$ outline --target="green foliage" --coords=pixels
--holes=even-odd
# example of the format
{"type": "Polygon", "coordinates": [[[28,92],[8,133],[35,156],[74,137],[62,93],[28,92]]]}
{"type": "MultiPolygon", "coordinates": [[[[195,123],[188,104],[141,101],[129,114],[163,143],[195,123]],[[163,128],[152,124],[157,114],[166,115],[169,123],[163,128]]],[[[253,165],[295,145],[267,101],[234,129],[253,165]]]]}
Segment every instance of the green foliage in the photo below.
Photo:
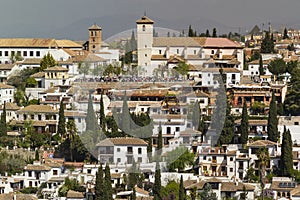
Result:
{"type": "Polygon", "coordinates": [[[0,137],[2,136],[6,136],[7,134],[7,130],[6,115],[6,104],[4,101],[2,112],[0,119],[0,137]]]}
{"type": "Polygon", "coordinates": [[[299,66],[299,62],[297,60],[295,61],[292,60],[286,63],[286,72],[287,72],[292,75],[294,69],[298,68],[299,66]]]}
{"type": "Polygon", "coordinates": [[[218,199],[216,193],[214,193],[210,184],[208,183],[206,183],[204,187],[202,192],[199,193],[199,195],[201,200],[216,200],[218,199]]]}
{"type": "Polygon", "coordinates": [[[283,39],[289,39],[288,32],[286,28],[285,27],[283,35],[283,39]]]}
{"type": "Polygon", "coordinates": [[[90,73],[91,68],[90,63],[86,62],[80,62],[78,66],[78,71],[79,73],[84,75],[84,77],[90,73]]]}
{"type": "Polygon", "coordinates": [[[295,49],[294,43],[292,43],[292,44],[287,46],[287,49],[290,51],[294,51],[295,49]]]}
{"type": "Polygon", "coordinates": [[[39,71],[43,71],[48,68],[53,67],[56,65],[56,62],[53,57],[49,52],[48,54],[44,56],[40,62],[40,66],[39,71]]]}
{"type": "Polygon", "coordinates": [[[261,55],[258,51],[254,51],[254,52],[251,56],[250,61],[259,60],[261,56],[261,55]]]}
{"type": "Polygon", "coordinates": [[[217,37],[217,29],[215,28],[213,28],[213,32],[212,37],[217,37]]]}
{"type": "Polygon", "coordinates": [[[281,176],[286,177],[291,177],[293,169],[293,156],[292,151],[293,147],[290,131],[288,130],[284,127],[284,131],[282,137],[281,155],[280,159],[281,167],[280,165],[281,172],[281,176]]]}
{"type": "Polygon", "coordinates": [[[265,104],[257,101],[255,101],[254,103],[253,101],[251,108],[252,114],[256,115],[259,114],[263,114],[264,112],[264,110],[266,106],[265,104]]]}
{"type": "Polygon", "coordinates": [[[39,153],[39,151],[37,149],[35,152],[35,160],[38,161],[40,160],[39,153]]]}
{"type": "Polygon", "coordinates": [[[0,151],[0,174],[4,175],[6,171],[8,174],[9,175],[13,175],[13,174],[22,172],[26,164],[24,158],[17,154],[13,155],[8,154],[6,151],[2,151],[1,153],[0,151]]]}
{"type": "Polygon", "coordinates": [[[248,138],[248,129],[249,125],[248,120],[248,114],[246,101],[244,101],[243,109],[242,112],[242,116],[240,129],[241,133],[240,142],[242,144],[247,144],[248,138]]]}
{"type": "Polygon", "coordinates": [[[86,131],[92,131],[94,133],[98,131],[99,130],[98,125],[97,119],[95,114],[93,106],[93,102],[91,94],[89,94],[88,105],[86,121],[86,131]]]}
{"type": "Polygon", "coordinates": [[[24,194],[36,194],[38,190],[38,188],[36,187],[27,187],[20,190],[20,192],[24,194]]]}
{"type": "Polygon", "coordinates": [[[59,188],[59,189],[58,193],[59,197],[66,197],[68,191],[71,190],[77,191],[80,192],[85,192],[85,187],[80,185],[78,181],[75,179],[71,179],[68,177],[66,177],[65,180],[65,182],[63,186],[59,188]]]}
{"type": "Polygon", "coordinates": [[[193,106],[192,116],[192,120],[193,128],[194,126],[195,130],[197,130],[201,127],[199,127],[200,121],[200,117],[201,113],[199,105],[199,103],[200,102],[196,101],[193,106]]]}
{"type": "Polygon", "coordinates": [[[265,74],[263,64],[263,60],[261,54],[259,57],[259,73],[260,75],[264,75],[265,74]]]}
{"type": "Polygon", "coordinates": [[[172,180],[171,182],[170,180],[166,186],[162,188],[161,192],[163,200],[164,199],[174,199],[174,200],[179,198],[179,185],[176,181],[172,180]]]}
{"type": "Polygon", "coordinates": [[[189,65],[184,62],[179,62],[181,63],[178,63],[176,67],[173,68],[180,74],[184,76],[188,74],[189,69],[189,65]]]}
{"type": "Polygon", "coordinates": [[[265,36],[263,40],[262,39],[261,48],[261,53],[274,53],[274,42],[269,32],[265,32],[265,36]]]}
{"type": "Polygon", "coordinates": [[[292,70],[291,75],[291,79],[289,85],[288,90],[284,104],[284,108],[286,115],[292,115],[296,116],[300,115],[300,75],[299,77],[300,72],[300,68],[298,66],[292,70]]]}
{"type": "Polygon", "coordinates": [[[96,176],[95,193],[95,200],[104,200],[103,196],[104,192],[104,177],[102,165],[100,163],[100,165],[98,169],[98,173],[97,171],[96,176]]]}
{"type": "Polygon", "coordinates": [[[113,194],[112,186],[111,184],[111,180],[110,169],[108,164],[107,163],[104,171],[105,176],[104,179],[104,188],[103,199],[108,200],[113,200],[112,194],[113,194]]]}
{"type": "Polygon", "coordinates": [[[161,156],[163,147],[163,143],[162,130],[161,123],[160,121],[158,129],[158,133],[157,148],[157,155],[160,156],[161,156]]]}
{"type": "Polygon", "coordinates": [[[264,193],[264,188],[266,184],[266,168],[269,163],[270,159],[268,149],[265,147],[261,148],[256,152],[256,153],[258,160],[259,169],[260,177],[260,182],[262,190],[261,194],[263,197],[264,193]]]}
{"type": "Polygon", "coordinates": [[[186,198],[186,196],[183,183],[183,176],[181,175],[179,187],[179,193],[178,191],[179,195],[179,200],[185,200],[186,198]]]}
{"type": "Polygon", "coordinates": [[[64,111],[64,106],[63,101],[62,99],[60,103],[59,114],[58,126],[58,130],[57,132],[61,137],[65,137],[66,133],[66,129],[65,124],[66,126],[64,111]]]}
{"type": "Polygon", "coordinates": [[[281,58],[280,59],[276,59],[271,61],[268,66],[269,71],[274,75],[278,76],[279,75],[285,73],[286,71],[287,70],[285,61],[281,58]]]}
{"type": "Polygon", "coordinates": [[[103,96],[101,93],[100,104],[100,125],[103,131],[107,130],[106,129],[106,122],[104,110],[103,96]]]}
{"type": "Polygon", "coordinates": [[[255,175],[255,170],[252,166],[247,170],[246,175],[246,180],[247,178],[248,182],[253,183],[255,183],[259,181],[259,177],[255,175]]]}
{"type": "Polygon", "coordinates": [[[168,166],[170,172],[177,170],[179,172],[185,171],[184,170],[185,168],[189,166],[193,166],[194,162],[195,155],[191,152],[185,147],[177,147],[175,150],[171,151],[166,154],[166,159],[168,166]]]}
{"type": "Polygon", "coordinates": [[[127,184],[127,188],[128,190],[132,190],[134,187],[136,185],[141,188],[143,187],[142,183],[144,179],[144,177],[140,170],[135,161],[133,161],[132,166],[129,168],[128,173],[127,184]]]}
{"type": "Polygon", "coordinates": [[[275,142],[277,142],[278,138],[279,138],[278,125],[277,112],[277,108],[275,96],[274,91],[272,94],[272,98],[270,103],[268,119],[267,132],[268,130],[268,140],[275,142]]]}
{"type": "Polygon", "coordinates": [[[36,80],[34,79],[36,78],[30,77],[29,77],[26,82],[26,87],[33,88],[35,88],[37,85],[38,84],[36,80]]]}
{"type": "Polygon", "coordinates": [[[154,200],[162,200],[162,196],[161,175],[160,167],[158,162],[156,163],[155,178],[153,188],[153,192],[154,200]]]}

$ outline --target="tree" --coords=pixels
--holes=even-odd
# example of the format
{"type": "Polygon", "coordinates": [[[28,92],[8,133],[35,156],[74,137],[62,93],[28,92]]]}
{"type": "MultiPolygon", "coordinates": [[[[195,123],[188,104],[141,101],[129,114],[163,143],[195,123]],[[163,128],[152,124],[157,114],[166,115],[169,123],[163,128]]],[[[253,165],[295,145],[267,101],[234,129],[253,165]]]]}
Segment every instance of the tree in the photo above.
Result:
{"type": "Polygon", "coordinates": [[[264,75],[265,74],[263,64],[263,60],[261,55],[260,54],[259,61],[259,70],[260,76],[264,75]]]}
{"type": "Polygon", "coordinates": [[[7,134],[7,130],[6,115],[6,103],[4,102],[1,116],[0,121],[0,136],[6,136],[7,134]]]}
{"type": "Polygon", "coordinates": [[[85,77],[88,73],[89,75],[90,69],[90,63],[86,62],[80,62],[78,65],[78,71],[81,75],[82,73],[85,79],[85,77]]]}
{"type": "Polygon", "coordinates": [[[291,77],[287,93],[284,104],[284,108],[286,115],[300,116],[300,78],[299,73],[300,75],[300,70],[299,66],[298,66],[294,68],[291,73],[291,77]]]}
{"type": "Polygon", "coordinates": [[[265,32],[265,36],[262,41],[261,46],[261,53],[273,53],[274,51],[274,42],[271,36],[270,37],[270,32],[265,32]]]}
{"type": "Polygon", "coordinates": [[[213,28],[213,33],[212,37],[216,38],[217,36],[217,29],[215,28],[213,28]]]}
{"type": "Polygon", "coordinates": [[[243,193],[240,194],[240,200],[247,200],[248,199],[247,194],[248,196],[248,193],[244,184],[243,189],[243,193]]]}
{"type": "Polygon", "coordinates": [[[183,172],[187,166],[193,166],[194,162],[195,155],[191,152],[185,147],[178,147],[172,151],[168,152],[167,153],[166,159],[168,167],[170,172],[173,172],[177,170],[179,172],[183,172]]]}
{"type": "Polygon", "coordinates": [[[289,39],[287,28],[285,27],[283,35],[283,39],[289,39]]]}
{"type": "Polygon", "coordinates": [[[291,60],[292,61],[287,62],[286,67],[286,72],[287,72],[292,75],[294,69],[296,69],[299,65],[299,63],[296,59],[295,61],[291,60]]]}
{"type": "Polygon", "coordinates": [[[266,182],[266,168],[269,164],[270,159],[268,149],[265,147],[263,147],[258,150],[256,154],[258,158],[259,171],[260,175],[260,182],[262,190],[261,195],[263,200],[264,198],[264,189],[266,182]]]}
{"type": "Polygon", "coordinates": [[[148,140],[147,151],[149,162],[152,162],[152,152],[153,144],[152,137],[149,137],[148,140]]]}
{"type": "Polygon", "coordinates": [[[39,161],[40,157],[39,159],[39,151],[37,150],[35,150],[35,160],[38,161],[39,161]]]}
{"type": "Polygon", "coordinates": [[[198,100],[194,103],[193,107],[192,118],[192,123],[195,130],[198,130],[199,128],[200,121],[200,117],[201,113],[198,100]]]}
{"type": "Polygon", "coordinates": [[[293,146],[292,142],[291,135],[289,130],[286,130],[286,127],[284,127],[284,131],[282,135],[283,136],[282,140],[281,153],[280,161],[281,165],[280,170],[281,168],[281,176],[286,177],[291,177],[293,172],[293,161],[292,148],[293,150],[292,144],[293,146]]]}
{"type": "Polygon", "coordinates": [[[162,200],[161,189],[161,176],[160,167],[158,162],[156,162],[155,178],[154,182],[153,189],[154,200],[162,200]]]}
{"type": "Polygon", "coordinates": [[[194,37],[194,32],[191,25],[189,25],[188,33],[188,37],[194,37]]]}
{"type": "Polygon", "coordinates": [[[121,122],[121,128],[124,134],[129,134],[130,128],[130,114],[127,101],[126,90],[124,93],[123,100],[123,104],[122,108],[121,119],[120,118],[121,122]]]}
{"type": "Polygon", "coordinates": [[[281,58],[280,59],[276,59],[271,61],[268,66],[269,71],[274,75],[277,76],[286,72],[286,70],[287,70],[285,61],[281,58]]]}
{"type": "Polygon", "coordinates": [[[205,36],[208,37],[210,37],[210,34],[208,29],[207,28],[205,36]]]}
{"type": "Polygon", "coordinates": [[[142,187],[142,183],[144,179],[144,177],[139,168],[134,160],[133,161],[132,166],[129,168],[128,173],[127,184],[127,188],[128,190],[132,190],[137,184],[138,187],[142,187]]]}
{"type": "Polygon", "coordinates": [[[98,173],[97,171],[96,176],[95,193],[95,200],[106,200],[103,197],[104,193],[104,189],[105,185],[104,186],[103,170],[102,165],[101,163],[98,169],[98,173]]]}
{"type": "Polygon", "coordinates": [[[179,62],[176,67],[172,68],[174,69],[180,74],[185,77],[188,73],[189,69],[189,65],[187,63],[183,62],[179,62]]]}
{"type": "Polygon", "coordinates": [[[287,49],[290,51],[294,51],[295,49],[294,43],[293,43],[289,45],[288,44],[287,49]]]}
{"type": "Polygon", "coordinates": [[[105,168],[104,175],[105,173],[104,182],[104,188],[103,199],[106,200],[113,200],[112,194],[113,194],[112,186],[111,184],[111,180],[110,169],[108,164],[107,163],[105,168]]]}
{"type": "Polygon", "coordinates": [[[165,187],[162,187],[161,194],[161,195],[164,200],[166,199],[170,200],[174,200],[179,199],[179,185],[176,181],[172,180],[170,180],[165,187]]]}
{"type": "Polygon", "coordinates": [[[203,191],[200,193],[199,194],[201,200],[216,200],[218,199],[216,193],[214,193],[210,184],[208,183],[207,182],[204,186],[203,191]]]}
{"type": "Polygon", "coordinates": [[[162,132],[161,121],[159,124],[158,130],[158,134],[157,149],[157,155],[160,156],[161,156],[163,147],[163,143],[162,132]]]}
{"type": "Polygon", "coordinates": [[[100,103],[100,125],[103,131],[107,130],[106,129],[106,122],[104,110],[103,95],[104,94],[101,94],[100,103]]]}
{"type": "Polygon", "coordinates": [[[191,200],[196,200],[197,194],[197,187],[193,187],[190,192],[190,196],[191,200]]]}
{"type": "Polygon", "coordinates": [[[136,200],[136,191],[134,186],[133,188],[133,192],[132,193],[131,200],[136,200]]]}
{"type": "Polygon", "coordinates": [[[278,131],[278,127],[277,110],[277,106],[274,92],[272,92],[272,97],[269,108],[268,123],[267,127],[268,135],[268,140],[275,142],[279,141],[278,140],[279,135],[278,131]]]}
{"type": "Polygon", "coordinates": [[[94,111],[92,98],[91,94],[89,94],[88,105],[87,111],[86,124],[86,131],[92,131],[93,133],[97,132],[98,128],[98,124],[96,116],[94,111]]]}
{"type": "Polygon", "coordinates": [[[247,144],[248,138],[248,129],[249,125],[248,120],[248,114],[246,101],[244,101],[243,109],[242,112],[242,116],[240,129],[241,133],[240,143],[243,144],[247,144]]]}
{"type": "MultiPolygon", "coordinates": [[[[68,138],[70,145],[70,160],[73,161],[74,161],[73,155],[73,151],[75,150],[76,151],[80,149],[75,149],[74,150],[74,146],[76,146],[75,139],[76,134],[77,136],[77,130],[76,125],[74,121],[75,120],[69,120],[66,125],[68,138]]],[[[76,155],[78,155],[77,152],[76,155]]]]}
{"type": "Polygon", "coordinates": [[[44,56],[40,62],[40,66],[39,71],[42,71],[48,68],[56,66],[56,62],[52,55],[49,52],[48,54],[44,56]]]}
{"type": "Polygon", "coordinates": [[[183,177],[181,174],[179,189],[179,200],[185,200],[186,199],[185,194],[185,192],[183,182],[183,177]]]}
{"type": "Polygon", "coordinates": [[[64,107],[63,100],[61,100],[60,104],[59,113],[58,128],[58,133],[62,138],[66,136],[66,129],[65,125],[66,125],[64,113],[64,107]]]}
{"type": "Polygon", "coordinates": [[[29,77],[26,82],[26,87],[32,88],[36,87],[38,83],[37,82],[35,79],[36,78],[30,77],[29,77]]]}

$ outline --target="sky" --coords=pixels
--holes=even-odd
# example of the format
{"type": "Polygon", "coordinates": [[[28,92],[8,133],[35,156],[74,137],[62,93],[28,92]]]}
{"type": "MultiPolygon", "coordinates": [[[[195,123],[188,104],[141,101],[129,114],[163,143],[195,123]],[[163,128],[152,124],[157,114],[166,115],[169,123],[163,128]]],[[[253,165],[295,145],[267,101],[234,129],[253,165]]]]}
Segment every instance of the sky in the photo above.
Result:
{"type": "Polygon", "coordinates": [[[187,28],[190,23],[197,31],[204,32],[206,28],[210,28],[217,27],[218,30],[237,32],[239,31],[246,32],[256,24],[261,27],[264,22],[266,28],[269,22],[276,27],[284,26],[291,27],[298,27],[300,23],[298,15],[300,6],[300,0],[289,0],[285,1],[279,0],[109,0],[107,1],[101,0],[10,0],[0,0],[1,4],[0,9],[0,37],[53,37],[75,39],[85,39],[87,36],[87,29],[91,24],[96,23],[103,27],[103,33],[106,38],[118,33],[135,27],[135,20],[140,17],[146,12],[155,22],[156,26],[180,30],[187,28]]]}

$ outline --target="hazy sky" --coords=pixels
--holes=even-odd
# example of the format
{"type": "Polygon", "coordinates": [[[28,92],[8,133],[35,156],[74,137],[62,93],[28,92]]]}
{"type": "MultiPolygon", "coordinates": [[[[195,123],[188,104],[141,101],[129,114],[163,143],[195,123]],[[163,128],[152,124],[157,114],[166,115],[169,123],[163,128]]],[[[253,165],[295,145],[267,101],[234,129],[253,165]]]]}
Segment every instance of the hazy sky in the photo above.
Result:
{"type": "MultiPolygon", "coordinates": [[[[107,21],[111,15],[115,23],[105,23],[107,29],[117,26],[116,20],[119,16],[119,21],[122,26],[132,28],[135,22],[129,23],[124,19],[128,16],[133,16],[140,17],[145,11],[159,24],[160,20],[167,22],[172,22],[173,26],[178,22],[183,22],[192,24],[198,20],[207,20],[206,22],[218,24],[228,27],[236,28],[237,27],[246,27],[269,22],[279,25],[283,25],[292,26],[298,24],[299,16],[300,0],[289,0],[285,1],[281,0],[146,0],[108,0],[106,1],[100,0],[10,0],[0,0],[1,4],[0,9],[0,37],[19,36],[24,36],[28,37],[42,34],[47,38],[47,31],[51,37],[52,30],[57,30],[61,31],[65,26],[75,25],[81,21],[90,19],[93,24],[92,19],[101,19],[103,16],[107,21]],[[122,22],[128,23],[124,25],[122,22]]],[[[166,22],[162,25],[166,26],[166,22]]],[[[96,21],[101,25],[101,22],[96,21]]],[[[87,24],[87,27],[91,24],[87,24]]]]}

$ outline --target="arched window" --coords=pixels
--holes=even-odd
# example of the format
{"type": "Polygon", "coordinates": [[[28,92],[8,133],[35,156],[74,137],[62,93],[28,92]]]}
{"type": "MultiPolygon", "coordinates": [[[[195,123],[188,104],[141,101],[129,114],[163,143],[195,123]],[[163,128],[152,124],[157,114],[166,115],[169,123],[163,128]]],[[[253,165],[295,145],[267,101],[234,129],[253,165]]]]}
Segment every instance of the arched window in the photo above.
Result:
{"type": "Polygon", "coordinates": [[[143,26],[143,31],[147,30],[146,29],[146,26],[144,24],[143,26]]]}

